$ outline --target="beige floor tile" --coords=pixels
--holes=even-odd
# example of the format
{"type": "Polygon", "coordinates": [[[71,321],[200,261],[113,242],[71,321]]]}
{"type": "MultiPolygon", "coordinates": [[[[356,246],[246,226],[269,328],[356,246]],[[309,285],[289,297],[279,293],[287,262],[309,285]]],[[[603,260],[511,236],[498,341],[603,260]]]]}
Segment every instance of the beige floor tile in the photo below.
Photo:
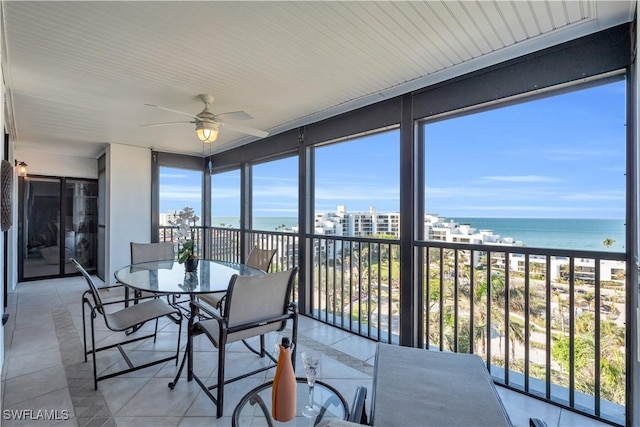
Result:
{"type": "Polygon", "coordinates": [[[114,417],[117,427],[149,427],[151,426],[156,427],[174,427],[178,426],[181,421],[181,417],[141,417],[138,416],[134,417],[114,417]]]}
{"type": "Polygon", "coordinates": [[[52,366],[54,367],[44,368],[31,373],[23,375],[7,380],[4,400],[3,404],[7,406],[14,406],[18,405],[22,402],[55,391],[62,390],[66,393],[67,381],[65,371],[58,366],[52,366]]]}
{"type": "Polygon", "coordinates": [[[74,408],[70,397],[68,391],[62,390],[56,390],[54,391],[31,398],[12,405],[3,405],[3,417],[2,424],[4,427],[21,426],[32,426],[36,425],[40,427],[51,426],[63,420],[54,418],[75,417],[74,408]],[[56,414],[52,417],[40,419],[38,418],[45,410],[49,414],[56,414]],[[7,417],[6,411],[10,411],[9,414],[20,414],[20,417],[7,417]],[[15,412],[21,410],[23,412],[15,412]]]}
{"type": "Polygon", "coordinates": [[[163,417],[184,416],[194,400],[199,390],[194,382],[189,383],[187,382],[178,383],[173,391],[168,387],[166,379],[158,378],[152,378],[128,400],[126,404],[118,411],[113,415],[120,417],[142,416],[143,417],[163,417]]]}

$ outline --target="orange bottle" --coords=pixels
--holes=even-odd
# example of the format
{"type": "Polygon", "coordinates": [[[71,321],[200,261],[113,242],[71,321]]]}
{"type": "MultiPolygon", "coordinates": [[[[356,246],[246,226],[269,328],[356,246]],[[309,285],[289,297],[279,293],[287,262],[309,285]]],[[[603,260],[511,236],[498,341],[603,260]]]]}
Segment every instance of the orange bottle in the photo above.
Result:
{"type": "Polygon", "coordinates": [[[279,347],[279,352],[278,361],[274,378],[272,390],[272,416],[274,420],[284,422],[288,421],[294,418],[296,414],[296,387],[297,383],[292,363],[291,354],[290,341],[288,337],[283,337],[281,345],[279,347]]]}

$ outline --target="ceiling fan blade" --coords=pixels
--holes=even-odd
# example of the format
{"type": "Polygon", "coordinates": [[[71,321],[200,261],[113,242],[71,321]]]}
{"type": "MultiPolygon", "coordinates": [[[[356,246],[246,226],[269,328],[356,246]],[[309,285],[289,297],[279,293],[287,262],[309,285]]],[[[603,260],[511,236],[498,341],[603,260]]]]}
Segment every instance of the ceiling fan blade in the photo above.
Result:
{"type": "Polygon", "coordinates": [[[228,112],[219,114],[216,115],[216,119],[217,119],[221,121],[228,121],[249,120],[254,118],[254,117],[244,111],[236,111],[232,112],[228,112]]]}
{"type": "Polygon", "coordinates": [[[161,126],[178,124],[193,123],[197,123],[194,121],[179,121],[175,122],[166,122],[160,123],[146,124],[138,125],[141,127],[150,127],[161,126]]]}
{"type": "Polygon", "coordinates": [[[264,131],[234,124],[231,123],[221,122],[220,125],[231,130],[233,130],[258,137],[263,138],[269,135],[269,133],[264,131]]]}
{"type": "Polygon", "coordinates": [[[196,119],[200,119],[198,116],[188,113],[177,110],[172,109],[165,107],[153,104],[146,104],[144,105],[156,108],[175,113],[187,116],[196,119]]]}

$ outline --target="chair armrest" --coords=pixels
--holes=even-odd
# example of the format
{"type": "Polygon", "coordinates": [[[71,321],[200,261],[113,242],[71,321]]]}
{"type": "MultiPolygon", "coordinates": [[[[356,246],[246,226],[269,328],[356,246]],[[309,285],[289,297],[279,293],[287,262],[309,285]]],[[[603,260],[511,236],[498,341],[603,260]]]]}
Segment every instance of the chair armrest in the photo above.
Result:
{"type": "MultiPolygon", "coordinates": [[[[102,303],[103,306],[111,305],[116,304],[128,302],[129,302],[133,299],[129,298],[131,299],[124,299],[112,300],[105,302],[102,303]]],[[[138,301],[142,301],[159,298],[158,297],[157,295],[153,296],[142,297],[134,298],[138,301]]]]}
{"type": "Polygon", "coordinates": [[[292,301],[290,301],[287,306],[288,309],[292,312],[297,314],[298,312],[298,305],[296,302],[292,301]]]}
{"type": "Polygon", "coordinates": [[[203,311],[211,318],[215,319],[220,322],[224,319],[218,314],[212,311],[205,305],[200,303],[200,302],[191,300],[193,301],[190,301],[190,305],[197,308],[199,311],[203,311]]]}
{"type": "Polygon", "coordinates": [[[119,282],[116,283],[118,284],[112,285],[97,287],[98,290],[106,290],[108,291],[113,288],[120,288],[125,286],[125,285],[119,282]]]}
{"type": "Polygon", "coordinates": [[[367,391],[367,387],[359,386],[356,390],[350,413],[348,417],[348,421],[367,425],[367,419],[365,406],[367,391]]]}
{"type": "MultiPolygon", "coordinates": [[[[275,323],[285,322],[290,319],[297,315],[296,311],[291,313],[283,314],[283,315],[266,320],[262,320],[254,321],[247,323],[226,328],[229,334],[238,332],[275,323]]],[[[226,320],[218,316],[213,316],[221,321],[226,320]]]]}

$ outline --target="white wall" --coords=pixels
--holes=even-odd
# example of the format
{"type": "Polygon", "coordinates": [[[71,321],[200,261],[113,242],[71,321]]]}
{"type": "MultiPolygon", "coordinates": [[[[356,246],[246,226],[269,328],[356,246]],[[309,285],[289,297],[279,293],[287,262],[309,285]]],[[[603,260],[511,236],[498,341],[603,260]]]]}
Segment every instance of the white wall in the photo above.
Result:
{"type": "MultiPolygon", "coordinates": [[[[56,176],[78,178],[97,179],[98,174],[97,169],[97,159],[73,157],[49,153],[44,153],[24,150],[14,149],[10,156],[13,159],[24,162],[28,165],[27,170],[28,175],[56,176]]],[[[17,266],[18,262],[16,249],[18,244],[17,238],[18,210],[18,193],[17,186],[18,178],[16,173],[14,176],[13,217],[13,225],[9,231],[8,236],[10,249],[8,255],[9,272],[8,279],[10,292],[15,289],[17,282],[17,266]]]]}
{"type": "MultiPolygon", "coordinates": [[[[106,206],[105,219],[105,282],[114,283],[113,273],[118,269],[130,263],[130,252],[129,245],[130,241],[143,242],[150,242],[151,212],[151,153],[150,149],[118,144],[109,144],[106,153],[107,179],[105,201],[106,206]]],[[[28,164],[28,174],[33,175],[58,176],[81,178],[98,179],[97,159],[63,156],[55,154],[15,150],[13,157],[28,164]]],[[[17,237],[14,233],[10,247],[17,248],[17,237]]],[[[17,224],[17,203],[14,203],[14,224],[17,224]]],[[[17,259],[10,260],[10,265],[14,265],[13,270],[17,270],[17,259]]],[[[15,278],[10,283],[10,290],[15,288],[15,278]]]]}
{"type": "Polygon", "coordinates": [[[23,151],[16,149],[14,153],[14,158],[28,164],[28,174],[35,175],[58,176],[63,177],[80,178],[97,179],[98,175],[97,166],[97,159],[64,156],[55,154],[29,151],[23,151]]]}
{"type": "Polygon", "coordinates": [[[150,149],[117,144],[111,144],[107,150],[106,165],[107,185],[106,194],[106,212],[105,255],[106,259],[105,280],[106,284],[115,283],[114,272],[130,263],[130,241],[147,243],[151,240],[151,153],[150,149]]]}

